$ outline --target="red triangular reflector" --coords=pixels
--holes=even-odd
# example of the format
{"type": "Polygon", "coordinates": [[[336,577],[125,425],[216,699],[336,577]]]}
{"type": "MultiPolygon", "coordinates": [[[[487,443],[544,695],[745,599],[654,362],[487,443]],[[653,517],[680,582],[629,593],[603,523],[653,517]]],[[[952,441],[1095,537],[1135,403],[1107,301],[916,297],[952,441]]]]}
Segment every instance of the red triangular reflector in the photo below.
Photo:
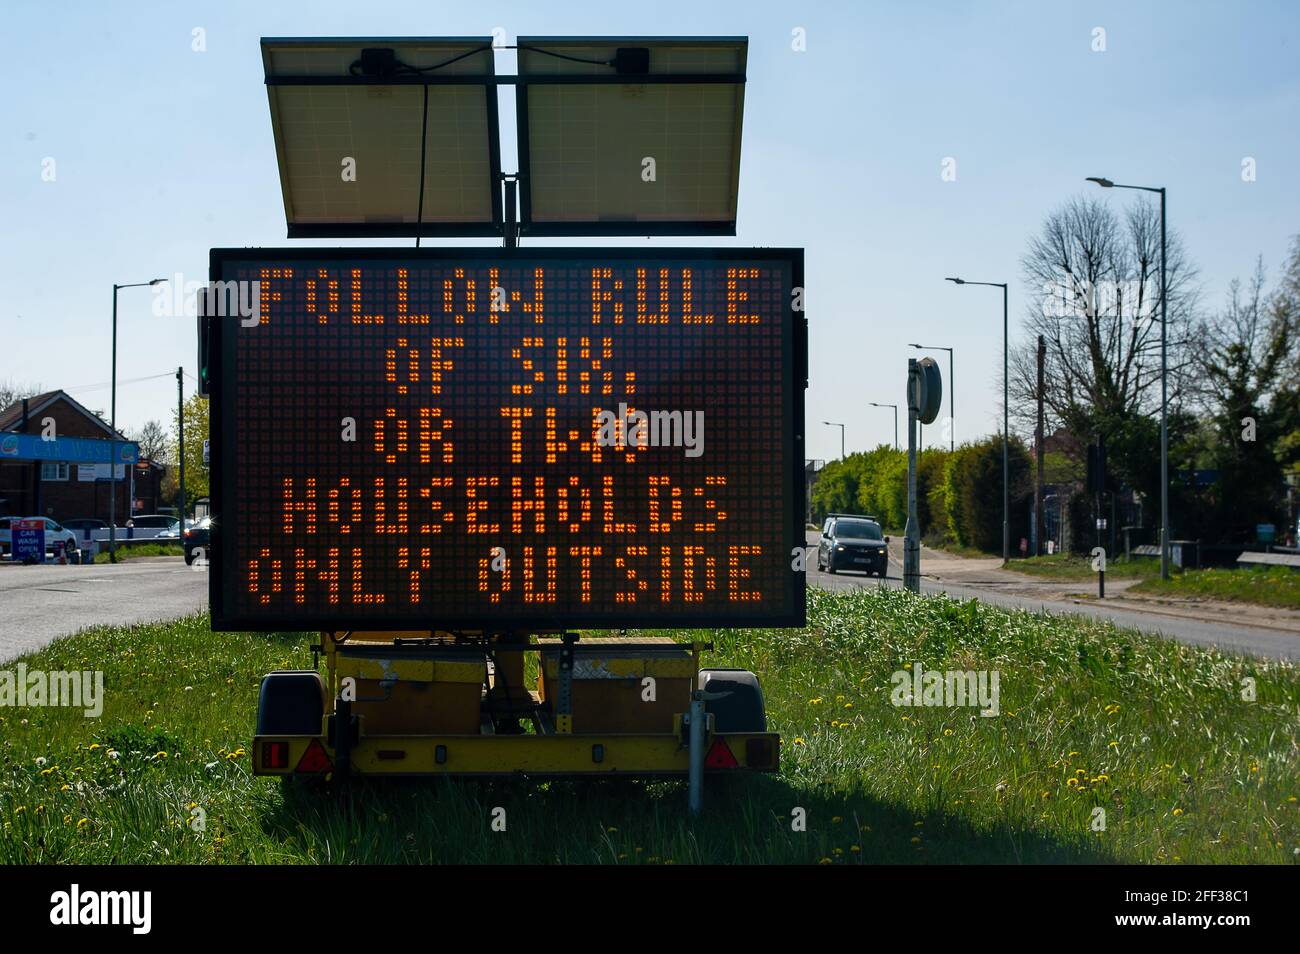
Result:
{"type": "Polygon", "coordinates": [[[318,739],[313,739],[310,743],[296,767],[295,771],[302,773],[318,773],[331,771],[333,767],[332,762],[318,739]]]}
{"type": "Polygon", "coordinates": [[[723,738],[718,738],[711,747],[705,758],[705,767],[710,769],[729,768],[735,768],[740,765],[723,738]]]}

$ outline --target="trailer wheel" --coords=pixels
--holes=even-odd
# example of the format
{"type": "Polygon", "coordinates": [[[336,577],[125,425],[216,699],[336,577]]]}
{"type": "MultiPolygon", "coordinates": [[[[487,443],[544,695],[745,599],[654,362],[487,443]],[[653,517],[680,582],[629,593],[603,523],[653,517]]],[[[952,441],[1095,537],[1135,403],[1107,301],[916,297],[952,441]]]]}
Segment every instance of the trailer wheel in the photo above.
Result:
{"type": "Polygon", "coordinates": [[[319,673],[312,671],[276,671],[264,676],[260,688],[257,714],[256,731],[257,735],[318,735],[321,731],[325,699],[325,688],[319,673]]]}
{"type": "Polygon", "coordinates": [[[723,698],[705,701],[706,711],[714,716],[714,729],[718,732],[767,732],[767,726],[763,694],[755,673],[740,669],[701,669],[698,674],[697,688],[712,693],[728,693],[723,698]]]}

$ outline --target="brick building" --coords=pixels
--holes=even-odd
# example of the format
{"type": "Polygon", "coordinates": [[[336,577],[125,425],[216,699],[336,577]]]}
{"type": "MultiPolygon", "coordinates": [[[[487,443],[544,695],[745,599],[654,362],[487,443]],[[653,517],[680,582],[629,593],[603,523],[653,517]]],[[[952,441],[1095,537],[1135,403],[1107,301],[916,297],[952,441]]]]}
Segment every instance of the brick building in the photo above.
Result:
{"type": "Polygon", "coordinates": [[[112,488],[116,484],[116,510],[119,526],[131,515],[131,490],[134,482],[137,500],[149,509],[137,508],[134,512],[156,512],[164,468],[150,461],[122,464],[123,480],[109,481],[108,473],[110,465],[54,460],[6,459],[7,448],[17,441],[3,442],[5,434],[43,436],[50,420],[59,439],[79,439],[80,446],[111,448],[110,441],[129,443],[121,433],[115,433],[107,423],[60,389],[25,398],[0,411],[0,472],[0,515],[23,516],[48,516],[58,520],[87,517],[108,520],[112,488]]]}

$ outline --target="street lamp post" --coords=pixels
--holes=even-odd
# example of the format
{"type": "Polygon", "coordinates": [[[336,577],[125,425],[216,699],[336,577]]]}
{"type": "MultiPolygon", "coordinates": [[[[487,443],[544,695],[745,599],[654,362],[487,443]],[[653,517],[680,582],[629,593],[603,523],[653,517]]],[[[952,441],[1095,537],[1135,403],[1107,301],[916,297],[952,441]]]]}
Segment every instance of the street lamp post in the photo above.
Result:
{"type": "Polygon", "coordinates": [[[950,277],[945,279],[959,285],[977,285],[1002,288],[1003,294],[1003,363],[1004,397],[1003,446],[1003,556],[1004,564],[1009,561],[1010,544],[1009,521],[1009,355],[1008,328],[1008,285],[1004,283],[973,282],[957,278],[950,277]]]}
{"type": "Polygon", "coordinates": [[[841,430],[841,460],[845,459],[845,443],[844,439],[845,431],[845,425],[841,423],[823,421],[822,423],[829,426],[838,426],[841,430]]]}
{"type": "Polygon", "coordinates": [[[1167,421],[1167,291],[1166,276],[1167,254],[1167,196],[1165,187],[1149,187],[1118,184],[1104,177],[1087,177],[1087,181],[1094,182],[1104,188],[1117,188],[1158,193],[1160,197],[1161,261],[1160,268],[1161,336],[1161,568],[1161,579],[1169,579],[1169,523],[1168,500],[1168,444],[1167,421]]]}
{"type": "Polygon", "coordinates": [[[113,284],[112,319],[110,423],[112,432],[110,439],[110,456],[109,475],[110,497],[110,532],[109,545],[110,561],[116,564],[116,507],[117,485],[115,474],[117,464],[116,439],[116,363],[117,341],[117,313],[118,291],[124,288],[154,286],[162,283],[166,279],[155,279],[145,283],[113,284]]]}
{"type": "Polygon", "coordinates": [[[953,348],[941,346],[925,346],[910,342],[909,347],[920,350],[932,350],[947,351],[949,355],[949,362],[950,368],[947,386],[950,399],[950,415],[949,419],[950,441],[950,452],[955,451],[955,401],[953,348]]]}
{"type": "Polygon", "coordinates": [[[892,408],[894,412],[894,438],[895,450],[899,451],[898,436],[898,405],[874,402],[869,402],[870,406],[877,407],[883,407],[892,408]]]}

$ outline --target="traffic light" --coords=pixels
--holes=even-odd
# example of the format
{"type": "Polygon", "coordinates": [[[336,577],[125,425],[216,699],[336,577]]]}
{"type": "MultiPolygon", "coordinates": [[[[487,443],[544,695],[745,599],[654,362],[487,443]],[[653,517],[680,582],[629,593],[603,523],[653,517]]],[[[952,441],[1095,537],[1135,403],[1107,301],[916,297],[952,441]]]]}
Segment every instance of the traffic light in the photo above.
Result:
{"type": "Polygon", "coordinates": [[[209,320],[202,312],[202,295],[200,295],[200,313],[197,320],[198,358],[198,375],[197,394],[201,397],[207,398],[210,392],[209,337],[209,320]]]}

